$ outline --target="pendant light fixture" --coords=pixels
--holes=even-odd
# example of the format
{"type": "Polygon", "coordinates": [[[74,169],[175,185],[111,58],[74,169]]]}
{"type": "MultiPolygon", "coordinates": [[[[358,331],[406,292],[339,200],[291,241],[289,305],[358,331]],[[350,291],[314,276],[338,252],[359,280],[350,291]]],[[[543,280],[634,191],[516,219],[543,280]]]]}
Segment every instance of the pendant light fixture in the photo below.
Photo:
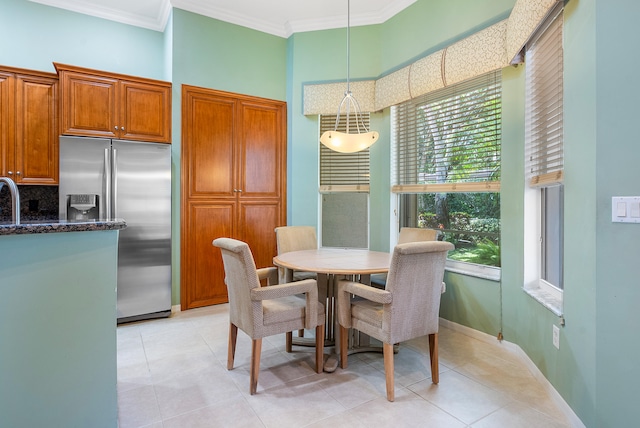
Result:
{"type": "Polygon", "coordinates": [[[342,100],[339,105],[334,130],[326,131],[321,135],[320,142],[330,149],[338,152],[347,153],[352,153],[364,150],[374,144],[377,140],[379,136],[378,132],[368,130],[362,118],[362,114],[359,105],[350,90],[350,0],[347,0],[348,5],[347,24],[347,87],[342,100]],[[346,117],[346,132],[341,132],[337,130],[339,125],[341,114],[343,110],[346,117]],[[350,127],[350,117],[355,115],[355,125],[350,127]]]}

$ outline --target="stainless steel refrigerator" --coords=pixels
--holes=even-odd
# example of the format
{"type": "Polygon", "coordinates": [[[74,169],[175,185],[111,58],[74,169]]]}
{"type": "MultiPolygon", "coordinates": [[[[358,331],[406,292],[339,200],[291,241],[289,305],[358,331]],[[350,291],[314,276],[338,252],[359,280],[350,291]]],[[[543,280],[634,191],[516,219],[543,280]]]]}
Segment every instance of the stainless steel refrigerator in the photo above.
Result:
{"type": "Polygon", "coordinates": [[[60,140],[60,164],[59,205],[60,219],[74,221],[117,218],[126,220],[127,228],[120,231],[118,255],[117,299],[117,313],[118,323],[169,316],[171,311],[171,146],[167,144],[135,142],[97,138],[62,136],[60,140]]]}

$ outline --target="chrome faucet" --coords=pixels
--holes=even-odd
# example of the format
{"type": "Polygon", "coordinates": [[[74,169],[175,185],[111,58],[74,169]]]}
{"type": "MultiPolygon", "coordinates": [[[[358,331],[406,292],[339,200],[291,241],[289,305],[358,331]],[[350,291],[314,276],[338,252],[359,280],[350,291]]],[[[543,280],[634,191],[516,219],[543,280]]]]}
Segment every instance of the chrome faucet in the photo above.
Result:
{"type": "Polygon", "coordinates": [[[11,178],[5,177],[0,177],[0,191],[5,183],[7,185],[11,194],[12,202],[12,219],[13,223],[17,225],[20,224],[20,203],[19,192],[17,187],[15,183],[11,178]]]}

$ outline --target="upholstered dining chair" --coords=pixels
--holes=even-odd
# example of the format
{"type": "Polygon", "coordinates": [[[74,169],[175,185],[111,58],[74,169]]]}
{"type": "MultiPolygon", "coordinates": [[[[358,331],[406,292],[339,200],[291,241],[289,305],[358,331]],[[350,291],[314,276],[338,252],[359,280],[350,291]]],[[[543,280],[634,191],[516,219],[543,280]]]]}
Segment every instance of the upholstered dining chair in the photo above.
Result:
{"type": "MultiPolygon", "coordinates": [[[[397,244],[402,244],[410,242],[427,241],[436,241],[438,236],[439,231],[435,229],[406,227],[402,227],[399,232],[397,244]]],[[[386,281],[387,275],[383,273],[381,274],[375,274],[371,275],[371,284],[376,287],[380,288],[384,288],[386,281]]]]}
{"type": "MultiPolygon", "coordinates": [[[[294,251],[317,249],[318,247],[316,231],[315,227],[311,226],[284,226],[275,228],[277,249],[277,254],[281,254],[294,251]]],[[[317,278],[315,273],[299,271],[295,271],[292,278],[294,281],[313,278],[317,278]]],[[[279,278],[280,282],[287,282],[284,276],[284,269],[279,269],[279,278]]]]}
{"type": "Polygon", "coordinates": [[[230,323],[227,367],[228,371],[233,368],[238,328],[243,331],[252,339],[252,349],[250,375],[250,395],[256,394],[259,372],[262,337],[283,333],[287,334],[287,341],[291,341],[291,331],[306,328],[315,328],[316,336],[316,348],[315,363],[317,372],[321,374],[323,366],[325,313],[323,305],[318,301],[316,281],[312,279],[289,283],[261,287],[260,280],[267,278],[271,284],[277,280],[277,269],[273,267],[257,269],[249,245],[244,242],[228,238],[218,238],[213,241],[213,245],[221,249],[225,273],[225,282],[228,290],[230,323]]]}
{"type": "Polygon", "coordinates": [[[402,227],[400,230],[397,244],[403,244],[408,242],[429,241],[436,241],[439,231],[435,229],[421,228],[406,227],[402,227]]]}
{"type": "Polygon", "coordinates": [[[394,248],[385,289],[380,289],[354,282],[343,280],[338,282],[338,313],[340,328],[340,364],[343,369],[347,367],[348,328],[353,328],[383,342],[383,353],[386,382],[387,399],[394,402],[394,344],[428,335],[432,378],[434,384],[439,383],[438,362],[438,340],[439,308],[447,253],[454,248],[452,243],[438,241],[428,241],[399,244],[394,248]]]}
{"type": "MultiPolygon", "coordinates": [[[[283,226],[275,228],[277,248],[277,255],[289,252],[296,251],[318,249],[316,230],[314,226],[300,226],[283,226]]],[[[286,278],[284,268],[278,268],[278,274],[279,282],[282,283],[307,279],[317,279],[317,274],[312,272],[296,271],[292,271],[292,277],[286,278]]],[[[320,301],[326,302],[326,284],[319,284],[320,297],[320,301]]],[[[286,349],[287,352],[292,352],[292,347],[291,342],[287,342],[286,349]]],[[[302,329],[298,331],[298,337],[304,337],[304,330],[302,329]]]]}

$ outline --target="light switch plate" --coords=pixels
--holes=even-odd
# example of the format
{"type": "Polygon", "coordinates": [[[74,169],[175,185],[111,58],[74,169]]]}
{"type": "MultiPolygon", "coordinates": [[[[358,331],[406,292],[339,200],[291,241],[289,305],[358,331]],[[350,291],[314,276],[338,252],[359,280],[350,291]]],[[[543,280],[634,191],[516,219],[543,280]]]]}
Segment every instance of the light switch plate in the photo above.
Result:
{"type": "Polygon", "coordinates": [[[611,207],[612,211],[612,222],[631,223],[640,223],[640,196],[633,196],[631,197],[612,197],[612,203],[611,207]]]}

